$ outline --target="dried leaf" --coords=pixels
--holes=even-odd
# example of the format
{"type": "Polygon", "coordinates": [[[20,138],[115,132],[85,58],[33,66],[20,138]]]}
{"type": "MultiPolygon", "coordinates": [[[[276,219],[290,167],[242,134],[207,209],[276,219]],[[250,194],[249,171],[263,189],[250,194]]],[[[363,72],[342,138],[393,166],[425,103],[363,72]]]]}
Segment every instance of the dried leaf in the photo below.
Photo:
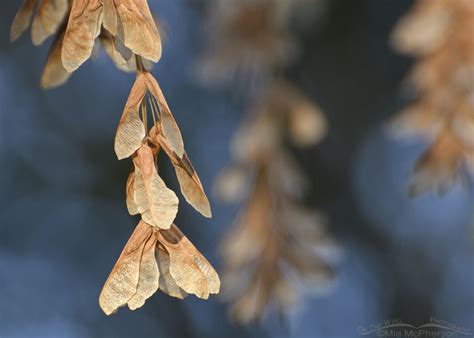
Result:
{"type": "Polygon", "coordinates": [[[60,86],[67,82],[71,75],[71,73],[67,72],[62,63],[61,56],[62,41],[65,34],[60,34],[56,36],[55,40],[52,45],[42,74],[40,84],[43,89],[52,89],[60,86]]]}
{"type": "Polygon", "coordinates": [[[32,24],[32,41],[35,46],[41,45],[45,40],[56,32],[62,23],[66,15],[69,8],[69,0],[41,0],[38,6],[36,14],[32,24]]]}
{"type": "Polygon", "coordinates": [[[126,184],[126,201],[128,212],[129,210],[130,215],[134,215],[139,214],[138,208],[135,202],[134,197],[134,187],[135,173],[133,170],[129,175],[126,184]]]}
{"type": "Polygon", "coordinates": [[[161,41],[157,28],[149,8],[146,0],[114,0],[119,21],[118,22],[117,36],[123,41],[125,46],[129,48],[132,52],[154,62],[158,62],[161,57],[162,52],[161,41]]]}
{"type": "Polygon", "coordinates": [[[165,293],[172,297],[180,299],[184,299],[188,294],[178,286],[173,278],[170,273],[170,259],[169,255],[164,248],[159,244],[156,249],[156,258],[160,272],[160,276],[159,285],[160,290],[165,293]]]}
{"type": "Polygon", "coordinates": [[[134,198],[137,208],[140,212],[144,221],[152,225],[162,229],[169,229],[177,214],[179,201],[175,193],[167,187],[164,182],[160,177],[157,172],[155,161],[151,148],[145,144],[137,151],[137,155],[134,159],[135,171],[134,194],[134,198]]]}
{"type": "Polygon", "coordinates": [[[146,88],[142,76],[138,76],[131,91],[116,133],[114,149],[119,160],[129,157],[139,149],[146,134],[146,133],[144,124],[139,115],[139,106],[146,93],[146,88]]]}
{"type": "Polygon", "coordinates": [[[158,83],[154,77],[149,73],[145,73],[144,76],[146,77],[147,87],[158,103],[161,115],[160,123],[162,132],[171,151],[175,152],[178,157],[181,158],[184,156],[184,143],[178,126],[174,118],[158,83]]]}
{"type": "Polygon", "coordinates": [[[17,13],[15,17],[11,26],[10,33],[10,41],[12,42],[17,40],[28,28],[30,24],[36,5],[36,0],[25,0],[22,6],[17,13]]]}
{"type": "Polygon", "coordinates": [[[144,222],[140,222],[131,236],[103,287],[102,291],[99,298],[99,304],[103,311],[108,315],[114,313],[119,308],[126,305],[129,300],[135,295],[139,281],[140,269],[140,263],[145,244],[152,234],[152,228],[144,222]]]}
{"type": "Polygon", "coordinates": [[[158,290],[159,284],[159,278],[160,274],[155,256],[155,250],[157,242],[157,238],[153,233],[146,243],[141,259],[140,266],[139,279],[135,295],[128,301],[128,307],[132,310],[142,307],[147,299],[153,295],[158,290]]]}
{"type": "Polygon", "coordinates": [[[220,282],[219,277],[215,271],[209,263],[174,224],[169,231],[162,230],[158,232],[158,241],[164,246],[170,257],[170,272],[177,285],[188,293],[195,294],[198,298],[207,299],[210,294],[218,294],[220,287],[220,282]]]}
{"type": "Polygon", "coordinates": [[[103,16],[103,10],[101,0],[73,0],[72,6],[63,44],[62,55],[62,59],[65,69],[70,72],[74,71],[87,60],[91,56],[95,40],[100,34],[103,16]]]}

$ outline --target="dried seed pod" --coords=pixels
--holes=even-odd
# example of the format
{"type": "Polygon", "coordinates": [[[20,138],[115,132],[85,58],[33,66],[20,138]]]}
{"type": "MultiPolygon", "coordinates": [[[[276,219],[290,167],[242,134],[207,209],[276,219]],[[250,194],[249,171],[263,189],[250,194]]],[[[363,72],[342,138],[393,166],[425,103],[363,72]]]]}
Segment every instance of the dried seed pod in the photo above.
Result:
{"type": "Polygon", "coordinates": [[[143,306],[146,300],[154,294],[159,289],[159,277],[160,273],[158,267],[155,255],[155,251],[157,242],[157,236],[152,235],[147,241],[144,247],[140,263],[140,272],[136,292],[133,297],[129,299],[127,303],[130,309],[133,310],[137,309],[143,306]]]}
{"type": "Polygon", "coordinates": [[[91,56],[95,40],[100,34],[103,16],[102,5],[99,0],[73,0],[63,44],[62,53],[62,59],[65,69],[70,72],[74,71],[91,56]]]}
{"type": "Polygon", "coordinates": [[[182,193],[188,203],[204,216],[209,218],[212,217],[210,205],[207,197],[199,177],[186,153],[184,153],[183,157],[179,158],[175,152],[171,151],[169,144],[165,138],[158,134],[158,141],[160,145],[165,151],[173,164],[180,187],[182,193]]]}
{"type": "MultiPolygon", "coordinates": [[[[133,53],[141,56],[144,58],[156,63],[161,58],[162,50],[160,36],[146,0],[115,0],[115,9],[118,19],[117,37],[121,40],[126,47],[130,49],[133,53]]],[[[109,11],[114,13],[114,8],[109,11]]],[[[114,34],[112,27],[111,34],[114,34]]]]}
{"type": "Polygon", "coordinates": [[[15,41],[27,30],[30,25],[34,12],[36,5],[36,0],[24,0],[23,4],[17,13],[15,17],[11,26],[10,33],[10,37],[11,43],[15,41]]]}
{"type": "Polygon", "coordinates": [[[157,28],[150,11],[146,0],[117,0],[113,1],[85,0],[74,0],[65,35],[62,57],[65,68],[70,72],[74,71],[91,56],[95,40],[99,36],[102,26],[118,39],[133,53],[154,62],[158,62],[161,56],[161,40],[157,28]]]}
{"type": "Polygon", "coordinates": [[[140,276],[140,264],[143,251],[146,243],[152,235],[152,228],[143,222],[140,222],[127,243],[108,278],[103,288],[99,298],[99,303],[104,312],[108,315],[112,314],[119,308],[126,305],[129,300],[135,295],[140,276]]]}
{"type": "Polygon", "coordinates": [[[142,221],[138,225],[127,243],[103,288],[99,299],[99,303],[104,312],[109,315],[117,311],[117,309],[127,305],[132,311],[144,305],[145,301],[159,289],[173,297],[182,299],[188,295],[185,289],[201,298],[207,298],[210,294],[219,293],[220,283],[218,275],[207,261],[174,224],[170,230],[159,230],[142,221]]]}
{"type": "Polygon", "coordinates": [[[163,229],[169,229],[175,219],[178,209],[178,199],[173,191],[166,187],[165,183],[158,174],[154,157],[151,148],[145,144],[138,150],[134,159],[135,171],[134,183],[133,187],[134,193],[134,200],[138,210],[142,216],[143,220],[153,226],[163,229]]]}
{"type": "Polygon", "coordinates": [[[70,73],[66,71],[62,63],[61,56],[62,40],[63,42],[64,32],[58,34],[52,44],[41,78],[40,84],[43,89],[52,89],[60,86],[67,82],[71,75],[70,73]]]}
{"type": "Polygon", "coordinates": [[[33,18],[31,34],[33,43],[36,46],[40,45],[49,37],[56,33],[62,24],[69,10],[69,0],[25,0],[22,6],[17,13],[11,27],[10,34],[10,38],[12,42],[18,39],[29,27],[33,18]],[[36,13],[33,17],[36,7],[36,13]]]}
{"type": "Polygon", "coordinates": [[[157,101],[161,113],[160,120],[160,125],[163,136],[166,140],[166,142],[171,151],[175,152],[180,159],[184,156],[184,143],[178,126],[169,107],[158,83],[154,77],[149,73],[145,73],[147,87],[149,91],[157,101]]]}
{"type": "Polygon", "coordinates": [[[204,216],[209,218],[212,217],[211,207],[199,177],[185,151],[181,159],[171,148],[170,143],[161,130],[163,130],[161,122],[158,122],[158,128],[154,126],[150,132],[150,138],[166,152],[174,167],[181,191],[187,202],[204,216]]]}
{"type": "Polygon", "coordinates": [[[135,176],[135,172],[133,169],[132,171],[129,175],[126,184],[126,200],[127,208],[130,214],[131,215],[135,215],[139,214],[139,211],[134,198],[135,198],[134,193],[135,195],[134,186],[135,176]]]}
{"type": "Polygon", "coordinates": [[[40,0],[35,17],[32,24],[32,41],[35,46],[41,45],[46,39],[56,33],[68,13],[69,7],[69,0],[40,0]]]}
{"type": "Polygon", "coordinates": [[[146,135],[145,125],[141,119],[139,113],[140,106],[146,94],[146,85],[142,76],[138,76],[132,88],[121,118],[117,131],[115,141],[115,149],[118,159],[122,159],[130,157],[133,154],[139,149],[146,135]]]}
{"type": "Polygon", "coordinates": [[[168,253],[170,258],[170,273],[177,285],[187,293],[194,294],[198,297],[206,300],[210,294],[218,294],[220,287],[220,281],[218,275],[209,263],[174,224],[169,231],[162,230],[158,233],[158,240],[168,253]]]}
{"type": "Polygon", "coordinates": [[[184,299],[188,294],[181,288],[178,285],[171,275],[170,270],[170,257],[167,251],[162,245],[158,245],[156,249],[156,258],[160,272],[160,276],[159,285],[160,290],[165,293],[172,297],[180,299],[184,299]]]}

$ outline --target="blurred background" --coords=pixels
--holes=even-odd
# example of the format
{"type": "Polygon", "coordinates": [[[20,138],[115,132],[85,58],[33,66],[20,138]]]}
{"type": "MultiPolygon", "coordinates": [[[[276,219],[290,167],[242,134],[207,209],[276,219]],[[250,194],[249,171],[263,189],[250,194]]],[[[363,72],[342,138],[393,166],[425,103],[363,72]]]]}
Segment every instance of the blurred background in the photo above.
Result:
{"type": "MultiPolygon", "coordinates": [[[[389,44],[389,36],[397,21],[414,3],[410,0],[329,0],[319,16],[293,32],[301,45],[301,55],[286,72],[286,77],[320,105],[328,120],[329,132],[319,146],[295,151],[295,155],[311,185],[309,203],[325,213],[329,221],[328,231],[339,243],[343,253],[330,288],[323,295],[308,295],[283,323],[270,314],[261,325],[238,326],[228,318],[228,304],[216,296],[205,302],[190,296],[182,302],[157,292],[139,311],[122,310],[107,319],[98,306],[100,289],[137,221],[128,215],[125,205],[124,185],[131,165],[129,161],[117,161],[112,147],[117,124],[135,76],[118,71],[103,53],[85,65],[61,88],[44,92],[38,86],[48,47],[34,48],[27,35],[14,45],[9,43],[9,28],[21,1],[9,1],[2,4],[0,37],[0,155],[2,166],[0,177],[0,337],[49,336],[54,337],[360,337],[358,330],[394,318],[419,327],[434,317],[474,330],[474,278],[471,223],[473,197],[470,189],[456,186],[443,196],[428,194],[412,199],[407,196],[408,181],[415,161],[428,145],[420,141],[394,139],[386,131],[385,125],[408,101],[400,86],[414,61],[393,51],[389,44]]],[[[204,87],[196,77],[196,66],[209,41],[204,28],[207,23],[206,1],[148,1],[165,32],[163,58],[154,70],[181,129],[190,156],[208,193],[221,169],[230,162],[229,144],[242,119],[247,103],[227,87],[204,87]]],[[[220,203],[210,194],[214,217],[209,220],[202,218],[189,206],[181,207],[176,223],[218,270],[222,268],[217,247],[231,226],[240,207],[220,203]]],[[[171,188],[177,189],[172,168],[164,163],[161,170],[171,188]]]]}

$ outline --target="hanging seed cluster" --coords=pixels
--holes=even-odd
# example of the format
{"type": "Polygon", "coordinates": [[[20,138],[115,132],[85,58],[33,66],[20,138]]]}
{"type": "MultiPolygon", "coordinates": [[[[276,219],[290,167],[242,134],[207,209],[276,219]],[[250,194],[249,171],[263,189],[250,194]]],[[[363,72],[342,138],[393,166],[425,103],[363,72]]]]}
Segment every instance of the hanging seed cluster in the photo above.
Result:
{"type": "Polygon", "coordinates": [[[142,306],[149,297],[159,290],[173,297],[184,298],[190,293],[204,299],[219,292],[220,280],[212,266],[183,234],[174,223],[179,206],[179,199],[158,174],[157,157],[164,153],[174,166],[182,194],[188,203],[206,217],[211,217],[211,208],[200,180],[185,150],[182,135],[158,83],[149,70],[153,64],[159,61],[162,51],[160,35],[146,0],[26,0],[18,12],[11,27],[11,41],[17,40],[31,25],[33,43],[38,46],[51,36],[55,36],[41,79],[42,88],[52,88],[64,84],[74,72],[91,57],[95,48],[102,45],[117,67],[122,70],[136,72],[136,80],[132,88],[119,122],[115,140],[115,151],[118,159],[131,159],[133,167],[126,183],[126,204],[131,215],[140,215],[141,220],[121,253],[100,294],[99,303],[104,312],[108,315],[125,305],[134,310],[142,306]]]}
{"type": "Polygon", "coordinates": [[[405,108],[394,120],[391,128],[397,135],[422,137],[430,141],[430,146],[418,160],[410,184],[410,194],[416,195],[429,191],[433,191],[442,194],[458,181],[467,182],[467,173],[474,171],[474,19],[474,1],[468,0],[418,0],[408,14],[399,21],[392,35],[393,46],[399,51],[415,58],[416,62],[407,82],[416,89],[416,99],[405,108]]]}

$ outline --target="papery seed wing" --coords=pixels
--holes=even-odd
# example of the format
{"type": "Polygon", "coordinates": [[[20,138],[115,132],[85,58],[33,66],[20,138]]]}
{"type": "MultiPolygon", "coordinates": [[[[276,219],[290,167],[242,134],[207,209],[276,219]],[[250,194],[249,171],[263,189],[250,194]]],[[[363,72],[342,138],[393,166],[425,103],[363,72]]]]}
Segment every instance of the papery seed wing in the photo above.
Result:
{"type": "Polygon", "coordinates": [[[250,170],[242,166],[231,166],[233,167],[224,168],[219,174],[214,184],[213,193],[220,201],[227,203],[237,203],[243,200],[249,193],[251,186],[251,179],[250,170]]]}
{"type": "Polygon", "coordinates": [[[73,0],[71,11],[69,18],[62,49],[62,59],[65,69],[71,73],[81,66],[91,56],[95,40],[99,36],[101,29],[103,17],[103,7],[100,0],[73,0]]]}
{"type": "Polygon", "coordinates": [[[114,0],[103,0],[104,16],[103,21],[103,25],[106,30],[113,36],[116,36],[117,32],[118,23],[118,19],[117,12],[115,7],[114,0]]]}
{"type": "Polygon", "coordinates": [[[136,71],[136,61],[129,50],[121,44],[119,40],[115,39],[111,34],[102,32],[101,37],[101,41],[104,48],[106,52],[117,68],[122,71],[130,73],[136,71]]]}
{"type": "Polygon", "coordinates": [[[174,118],[158,83],[154,77],[150,73],[146,73],[145,76],[147,80],[147,85],[148,89],[157,101],[158,103],[161,115],[160,123],[162,132],[170,149],[177,154],[179,158],[182,158],[184,154],[184,143],[178,126],[174,118]]]}
{"type": "Polygon", "coordinates": [[[187,201],[191,205],[204,216],[210,218],[212,217],[211,207],[201,183],[198,177],[196,171],[191,173],[183,167],[179,166],[175,166],[176,174],[180,185],[181,191],[187,201]]]}
{"type": "Polygon", "coordinates": [[[34,19],[32,25],[32,41],[35,46],[41,45],[47,38],[56,33],[66,16],[69,8],[69,4],[68,0],[40,0],[40,2],[34,19]]]}
{"type": "Polygon", "coordinates": [[[140,222],[131,236],[103,287],[99,299],[100,308],[108,315],[114,313],[118,308],[124,306],[135,295],[139,281],[140,268],[140,264],[145,244],[152,234],[152,228],[144,222],[140,222]]]}
{"type": "Polygon", "coordinates": [[[19,38],[28,28],[31,22],[36,5],[36,0],[25,0],[15,17],[11,26],[10,33],[10,41],[13,42],[19,38]]]}
{"type": "Polygon", "coordinates": [[[425,102],[421,101],[408,106],[389,121],[388,130],[394,136],[400,138],[418,137],[422,136],[428,138],[432,138],[435,134],[439,132],[443,124],[445,118],[444,114],[436,109],[431,109],[425,102]]]}
{"type": "Polygon", "coordinates": [[[334,275],[334,269],[329,260],[317,253],[316,250],[311,250],[311,247],[303,247],[293,244],[288,246],[284,253],[281,257],[291,266],[294,271],[296,271],[301,278],[301,281],[310,284],[314,287],[318,287],[320,288],[327,287],[334,275]]]}
{"type": "Polygon", "coordinates": [[[135,173],[133,170],[129,175],[126,184],[126,202],[128,211],[131,215],[135,215],[139,213],[138,208],[135,202],[134,197],[135,192],[134,191],[134,187],[135,173]]]}
{"type": "Polygon", "coordinates": [[[245,293],[241,295],[231,307],[231,313],[234,320],[241,324],[246,324],[258,320],[262,316],[261,309],[260,305],[262,302],[261,288],[259,280],[255,280],[246,290],[245,293]]]}
{"type": "Polygon", "coordinates": [[[143,306],[146,300],[154,294],[158,290],[159,284],[159,278],[160,274],[155,256],[155,251],[157,242],[157,238],[155,235],[151,235],[145,245],[140,264],[139,279],[135,295],[127,302],[128,306],[131,310],[135,310],[143,306]]]}
{"type": "MultiPolygon", "coordinates": [[[[175,156],[168,154],[172,160],[173,165],[179,182],[181,191],[187,202],[191,205],[204,216],[209,218],[212,217],[211,207],[201,182],[197,173],[193,167],[186,153],[185,152],[183,158],[179,159],[175,156]]],[[[166,149],[168,148],[162,147],[166,149]]]]}
{"type": "Polygon", "coordinates": [[[194,246],[181,232],[174,224],[169,231],[161,230],[158,238],[159,243],[163,245],[169,254],[170,258],[170,273],[178,286],[188,293],[195,294],[198,298],[207,299],[209,295],[218,293],[220,288],[220,282],[219,277],[213,268],[209,263],[199,252],[194,246]]]}
{"type": "Polygon", "coordinates": [[[162,229],[169,229],[177,214],[179,201],[175,193],[168,188],[157,172],[155,161],[152,151],[147,145],[143,145],[137,152],[137,156],[134,158],[135,170],[135,180],[134,185],[135,195],[134,199],[138,209],[141,214],[144,221],[152,225],[162,229]]]}
{"type": "Polygon", "coordinates": [[[420,1],[416,3],[414,8],[398,22],[391,36],[391,43],[396,49],[404,53],[416,55],[421,55],[430,53],[441,45],[449,35],[452,17],[452,13],[446,9],[446,5],[441,1],[420,1]]]}
{"type": "Polygon", "coordinates": [[[273,293],[272,298],[278,302],[279,306],[281,312],[284,313],[284,310],[288,310],[295,306],[298,300],[298,290],[298,285],[293,285],[292,281],[289,280],[282,277],[277,279],[273,287],[273,293]]]}
{"type": "Polygon", "coordinates": [[[209,218],[212,217],[211,207],[199,177],[186,153],[184,152],[183,157],[179,158],[176,153],[172,151],[167,139],[158,133],[154,132],[157,130],[152,128],[150,135],[165,151],[172,162],[179,182],[181,191],[187,202],[191,205],[204,216],[209,218]]]}
{"type": "Polygon", "coordinates": [[[136,110],[138,111],[140,105],[147,91],[147,87],[146,80],[145,76],[143,74],[139,74],[132,88],[128,99],[125,106],[125,109],[130,110],[136,110]]]}
{"type": "Polygon", "coordinates": [[[410,182],[409,192],[410,196],[416,196],[429,191],[434,191],[441,195],[445,194],[450,187],[459,179],[464,180],[462,167],[464,158],[464,149],[458,138],[453,135],[451,131],[445,130],[440,133],[434,142],[418,161],[414,172],[410,182]]]}
{"type": "Polygon", "coordinates": [[[118,16],[118,25],[117,36],[132,52],[156,63],[161,57],[162,52],[161,41],[157,28],[149,8],[146,0],[115,0],[116,9],[118,16]]]}
{"type": "Polygon", "coordinates": [[[139,115],[139,106],[146,93],[146,88],[143,79],[140,75],[135,82],[128,99],[121,119],[117,129],[114,146],[116,154],[119,160],[129,157],[139,149],[146,135],[145,126],[139,115]]]}
{"type": "Polygon", "coordinates": [[[254,190],[245,209],[239,217],[238,223],[226,237],[221,248],[223,256],[226,262],[226,266],[232,269],[239,269],[243,266],[248,265],[260,257],[270,236],[272,235],[272,213],[269,211],[272,210],[272,196],[266,186],[265,180],[257,176],[254,190]]]}
{"type": "Polygon", "coordinates": [[[290,108],[289,117],[289,129],[290,135],[294,142],[299,146],[309,146],[317,144],[324,138],[327,133],[328,126],[324,115],[319,107],[301,96],[290,108]]]}
{"type": "MultiPolygon", "coordinates": [[[[468,147],[472,149],[474,148],[474,98],[473,100],[469,100],[457,108],[457,112],[453,118],[452,125],[452,131],[459,139],[463,143],[468,147]]],[[[473,60],[474,63],[474,57],[473,60]]]]}
{"type": "Polygon", "coordinates": [[[52,89],[60,86],[67,82],[71,75],[64,67],[62,63],[61,54],[62,43],[64,34],[60,34],[56,36],[56,37],[51,47],[41,78],[40,84],[43,89],[52,89]]]}
{"type": "Polygon", "coordinates": [[[117,156],[119,160],[130,157],[140,146],[143,140],[146,135],[145,127],[139,115],[138,111],[124,111],[124,115],[119,124],[116,135],[115,142],[115,151],[117,156]]]}
{"type": "Polygon", "coordinates": [[[158,245],[156,249],[156,258],[160,272],[160,276],[159,287],[161,291],[167,294],[172,297],[180,299],[184,299],[187,295],[187,293],[177,285],[170,273],[170,257],[165,248],[158,245]]]}

